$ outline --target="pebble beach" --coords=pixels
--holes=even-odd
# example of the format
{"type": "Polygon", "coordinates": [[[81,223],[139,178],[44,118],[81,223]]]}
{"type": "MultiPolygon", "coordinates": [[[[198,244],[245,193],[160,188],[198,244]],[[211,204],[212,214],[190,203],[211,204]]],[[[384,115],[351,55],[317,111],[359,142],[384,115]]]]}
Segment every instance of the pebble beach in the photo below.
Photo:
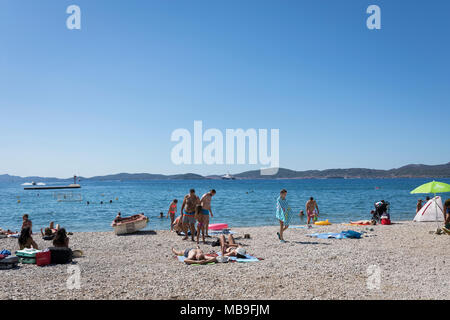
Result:
{"type": "MultiPolygon", "coordinates": [[[[248,253],[263,260],[249,263],[218,263],[211,265],[190,266],[178,261],[171,251],[172,246],[178,250],[195,247],[195,243],[190,240],[183,241],[181,236],[169,231],[147,230],[134,234],[118,236],[112,232],[76,232],[70,236],[70,248],[83,250],[83,257],[74,259],[72,264],[41,266],[20,263],[18,269],[0,270],[2,281],[1,299],[74,299],[79,300],[120,299],[193,299],[198,300],[221,299],[290,299],[450,299],[449,281],[447,273],[450,264],[449,235],[434,235],[438,224],[403,221],[387,226],[349,226],[338,224],[327,226],[315,226],[311,229],[291,228],[285,232],[286,243],[280,243],[276,235],[279,228],[274,226],[243,228],[233,228],[236,240],[243,245],[248,253]],[[348,230],[364,231],[362,239],[320,239],[307,237],[312,232],[337,232],[348,230]],[[69,266],[78,266],[81,273],[80,288],[68,289],[69,266]],[[251,239],[244,239],[244,234],[249,234],[251,239]]],[[[17,239],[4,237],[0,242],[0,249],[18,250],[17,239]]],[[[205,253],[218,251],[220,247],[211,247],[212,238],[207,238],[208,244],[199,244],[205,253]]],[[[46,248],[52,244],[43,240],[36,234],[34,238],[40,248],[46,248]]]]}

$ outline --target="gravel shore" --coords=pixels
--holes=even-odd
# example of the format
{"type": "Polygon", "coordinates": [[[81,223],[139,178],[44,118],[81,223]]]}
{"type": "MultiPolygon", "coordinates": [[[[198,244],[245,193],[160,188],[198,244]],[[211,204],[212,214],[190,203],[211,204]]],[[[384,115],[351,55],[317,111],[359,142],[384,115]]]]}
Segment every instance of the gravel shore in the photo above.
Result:
{"type": "MultiPolygon", "coordinates": [[[[112,232],[86,232],[74,233],[70,238],[70,248],[83,250],[85,257],[78,258],[71,264],[40,267],[33,265],[19,264],[19,268],[11,270],[0,270],[2,281],[1,299],[239,299],[450,299],[448,272],[450,265],[450,236],[431,234],[437,227],[436,223],[416,223],[407,221],[387,226],[347,226],[338,224],[329,226],[316,226],[312,229],[288,229],[285,233],[286,244],[280,243],[276,236],[277,226],[232,229],[236,232],[237,241],[245,246],[247,252],[263,260],[251,263],[232,263],[196,266],[189,266],[178,261],[171,252],[172,247],[181,250],[196,246],[193,242],[168,231],[143,231],[134,235],[117,236],[112,232]],[[362,239],[321,239],[311,238],[305,235],[314,232],[337,232],[348,229],[367,232],[362,239]],[[68,266],[78,266],[81,271],[80,289],[68,289],[66,283],[70,275],[68,266]],[[251,234],[251,239],[244,239],[244,233],[251,234]]],[[[18,250],[17,239],[0,239],[0,249],[18,250]]],[[[47,248],[51,243],[34,236],[40,248],[47,248]]],[[[200,244],[205,253],[219,248],[200,244]]],[[[216,238],[209,238],[209,243],[216,238]]]]}

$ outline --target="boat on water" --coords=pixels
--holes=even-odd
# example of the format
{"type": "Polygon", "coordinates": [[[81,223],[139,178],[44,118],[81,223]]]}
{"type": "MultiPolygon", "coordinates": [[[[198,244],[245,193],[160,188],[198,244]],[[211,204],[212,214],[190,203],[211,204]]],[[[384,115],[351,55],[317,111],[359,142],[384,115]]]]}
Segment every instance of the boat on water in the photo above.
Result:
{"type": "Polygon", "coordinates": [[[24,190],[46,190],[65,189],[70,189],[81,188],[81,184],[77,184],[77,176],[74,176],[74,183],[72,184],[67,185],[63,186],[46,186],[46,184],[42,183],[35,183],[34,180],[31,184],[29,183],[25,183],[21,185],[28,186],[30,187],[24,187],[24,190]]]}
{"type": "Polygon", "coordinates": [[[33,181],[31,183],[27,182],[22,184],[22,186],[45,186],[46,184],[41,182],[37,183],[33,181]]]}
{"type": "Polygon", "coordinates": [[[223,176],[222,177],[223,180],[235,180],[236,178],[228,173],[223,176]]]}
{"type": "Polygon", "coordinates": [[[113,221],[111,225],[114,229],[114,231],[116,235],[127,234],[133,233],[145,228],[148,224],[149,218],[147,217],[143,214],[139,214],[128,217],[122,218],[121,219],[121,220],[117,222],[113,221]]]}

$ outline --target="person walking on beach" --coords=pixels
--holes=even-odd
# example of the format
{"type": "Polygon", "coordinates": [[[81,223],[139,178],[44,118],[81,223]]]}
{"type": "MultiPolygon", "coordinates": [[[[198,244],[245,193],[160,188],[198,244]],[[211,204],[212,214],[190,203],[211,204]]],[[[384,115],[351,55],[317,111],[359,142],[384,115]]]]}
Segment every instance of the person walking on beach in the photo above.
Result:
{"type": "Polygon", "coordinates": [[[166,218],[168,218],[170,214],[171,223],[170,226],[170,231],[173,231],[173,229],[175,217],[177,210],[177,206],[178,200],[176,199],[174,199],[170,205],[169,208],[166,218]]]}
{"type": "Polygon", "coordinates": [[[284,232],[289,226],[290,221],[292,217],[292,211],[288,204],[288,201],[286,200],[287,190],[283,189],[280,191],[280,195],[277,200],[276,209],[276,217],[279,221],[280,225],[280,231],[276,233],[281,243],[285,243],[285,241],[283,235],[284,232]]]}
{"type": "Polygon", "coordinates": [[[312,219],[314,220],[314,218],[319,216],[319,209],[317,204],[313,197],[310,197],[306,204],[307,218],[307,225],[310,225],[311,218],[312,219]]]}
{"type": "Polygon", "coordinates": [[[183,224],[183,231],[185,235],[184,240],[188,239],[188,230],[190,228],[192,241],[195,241],[194,237],[195,235],[195,222],[196,224],[195,215],[195,210],[197,205],[200,204],[200,200],[196,194],[194,189],[190,189],[190,193],[185,196],[181,208],[181,215],[180,220],[183,224]]]}
{"type": "Polygon", "coordinates": [[[209,223],[209,214],[211,214],[211,218],[213,217],[213,213],[211,207],[211,201],[212,197],[216,194],[216,191],[213,189],[203,195],[200,201],[200,203],[202,207],[202,214],[204,215],[203,219],[205,224],[206,233],[206,237],[209,237],[208,233],[209,223]]]}

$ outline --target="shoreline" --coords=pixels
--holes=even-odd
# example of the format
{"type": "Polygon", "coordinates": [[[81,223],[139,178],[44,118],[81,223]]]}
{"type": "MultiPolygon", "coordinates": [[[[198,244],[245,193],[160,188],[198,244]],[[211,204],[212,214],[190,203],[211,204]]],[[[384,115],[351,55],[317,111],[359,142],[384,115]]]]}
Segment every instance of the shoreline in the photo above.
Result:
{"type": "MultiPolygon", "coordinates": [[[[0,270],[4,280],[0,299],[171,299],[223,300],[234,299],[248,300],[253,299],[431,299],[450,299],[450,294],[445,276],[450,257],[447,235],[429,234],[437,228],[436,222],[395,221],[394,225],[348,226],[338,224],[327,226],[314,226],[312,230],[288,228],[285,234],[286,243],[281,245],[276,236],[277,226],[233,228],[237,242],[241,243],[249,254],[265,260],[248,263],[232,263],[197,266],[190,266],[178,261],[171,252],[172,247],[178,250],[195,247],[195,242],[184,241],[174,233],[166,230],[146,230],[135,234],[116,236],[112,231],[102,232],[75,232],[70,238],[70,248],[83,250],[85,257],[74,259],[73,264],[42,266],[19,264],[19,268],[10,270],[0,270]],[[348,229],[367,232],[362,239],[319,239],[306,236],[306,234],[317,232],[338,232],[348,229]],[[81,289],[67,289],[68,266],[78,266],[81,272],[81,289]],[[370,265],[380,269],[380,289],[369,289],[367,284],[370,265]],[[251,235],[250,239],[243,239],[245,232],[251,235]]],[[[0,239],[0,249],[17,250],[17,238],[0,239]]],[[[206,252],[218,251],[218,247],[200,243],[200,248],[206,252]]],[[[35,240],[41,249],[52,245],[36,236],[35,240]]],[[[209,244],[216,239],[207,237],[209,244]]]]}

